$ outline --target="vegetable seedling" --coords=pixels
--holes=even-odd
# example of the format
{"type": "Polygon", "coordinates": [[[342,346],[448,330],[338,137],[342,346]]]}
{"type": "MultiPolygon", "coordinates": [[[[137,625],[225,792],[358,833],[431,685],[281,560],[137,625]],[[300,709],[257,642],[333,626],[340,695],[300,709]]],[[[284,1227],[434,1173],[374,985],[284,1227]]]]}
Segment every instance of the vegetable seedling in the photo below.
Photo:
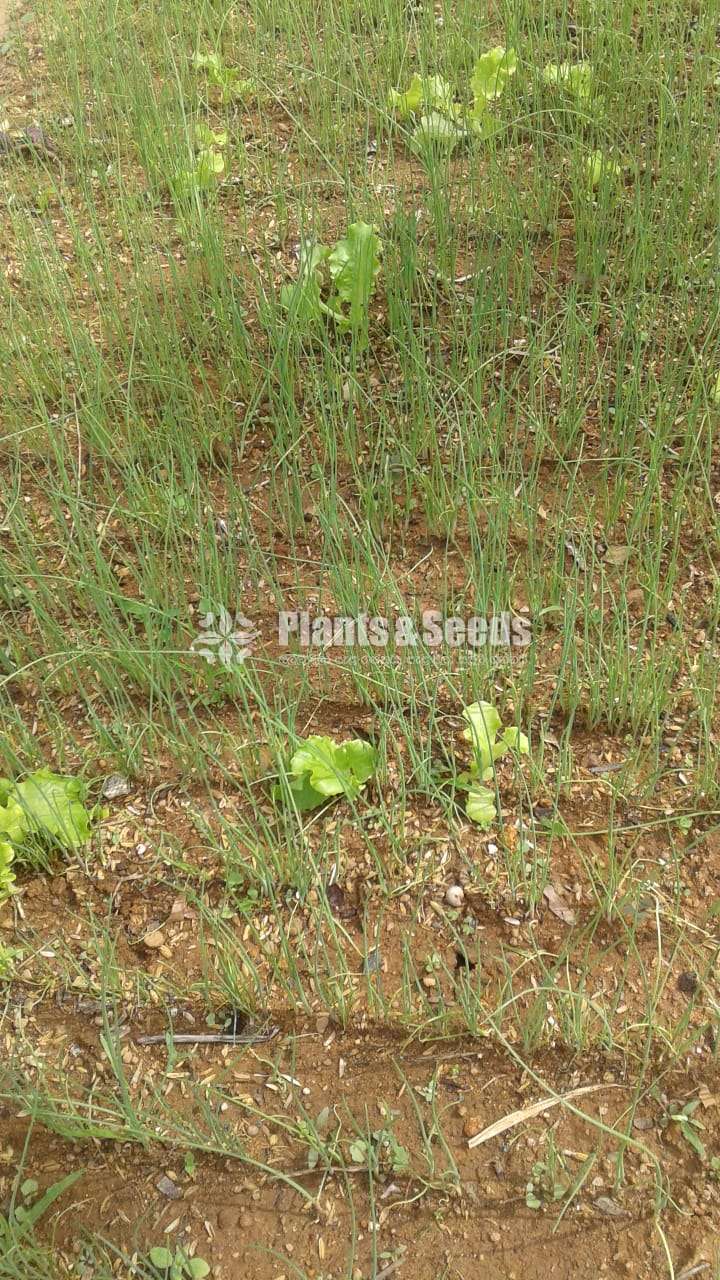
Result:
{"type": "Polygon", "coordinates": [[[291,284],[283,286],[280,297],[281,303],[301,331],[309,331],[325,316],[331,318],[341,331],[350,330],[363,336],[367,334],[368,310],[381,264],[382,243],[371,225],[361,221],[349,225],[346,235],[331,248],[307,240],[301,245],[298,279],[291,284]],[[323,290],[328,300],[323,301],[323,290]]]}
{"type": "Polygon", "coordinates": [[[502,96],[510,79],[517,71],[517,55],[515,50],[496,46],[482,54],[476,61],[471,79],[472,106],[456,102],[452,86],[440,76],[421,77],[415,73],[406,91],[390,90],[388,101],[390,108],[399,120],[417,119],[418,123],[410,142],[410,149],[427,163],[442,155],[449,155],[459,143],[473,138],[488,139],[502,128],[501,123],[487,108],[502,96]]]}
{"type": "Polygon", "coordinates": [[[203,122],[198,122],[195,133],[196,154],[192,168],[181,170],[175,175],[170,184],[175,195],[186,196],[211,190],[225,171],[225,162],[222,150],[227,144],[228,136],[226,131],[213,131],[203,122]]]}
{"type": "Polygon", "coordinates": [[[520,755],[529,754],[529,743],[527,737],[512,725],[503,730],[500,715],[490,703],[478,702],[464,708],[463,717],[469,726],[463,731],[463,737],[472,743],[473,759],[469,770],[459,775],[458,785],[468,791],[466,810],[468,817],[484,828],[490,827],[497,817],[495,793],[483,784],[494,777],[496,761],[500,759],[510,750],[520,755]]]}
{"type": "Polygon", "coordinates": [[[202,1280],[211,1274],[210,1266],[203,1258],[191,1257],[182,1249],[177,1249],[174,1254],[168,1248],[157,1246],[149,1250],[148,1259],[155,1272],[164,1280],[202,1280]]]}
{"type": "Polygon", "coordinates": [[[559,64],[547,64],[543,71],[543,79],[550,86],[561,88],[580,102],[587,102],[592,97],[594,88],[594,72],[591,64],[583,62],[573,64],[565,62],[559,64]]]}
{"type": "MultiPolygon", "coordinates": [[[[311,811],[335,796],[343,795],[354,800],[375,772],[377,752],[371,744],[360,739],[349,740],[339,745],[329,737],[312,736],[301,742],[290,761],[291,780],[289,784],[294,804],[299,812],[311,811]]],[[[282,789],[277,785],[273,792],[275,800],[282,798],[282,789]]]]}
{"type": "Polygon", "coordinates": [[[589,184],[593,189],[598,187],[604,179],[616,179],[622,176],[622,168],[620,164],[601,150],[596,149],[583,159],[583,170],[589,184]]]}
{"type": "Polygon", "coordinates": [[[257,82],[251,78],[243,78],[237,69],[227,66],[217,53],[206,54],[197,52],[193,58],[193,65],[198,70],[205,71],[210,85],[218,90],[222,103],[226,104],[234,100],[240,100],[244,101],[253,96],[257,90],[257,82]]]}
{"type": "Polygon", "coordinates": [[[13,865],[21,845],[34,838],[59,845],[66,849],[77,848],[87,842],[91,835],[91,823],[104,812],[98,805],[88,810],[85,805],[87,786],[79,779],[57,775],[43,767],[19,783],[0,777],[0,902],[12,892],[14,880],[13,865]]]}

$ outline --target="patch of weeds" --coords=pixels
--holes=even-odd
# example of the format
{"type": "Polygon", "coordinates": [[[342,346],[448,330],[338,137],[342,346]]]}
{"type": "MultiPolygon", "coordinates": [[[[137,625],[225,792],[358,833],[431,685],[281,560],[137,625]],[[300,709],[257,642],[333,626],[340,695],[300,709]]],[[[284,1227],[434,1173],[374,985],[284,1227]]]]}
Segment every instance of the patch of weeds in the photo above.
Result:
{"type": "Polygon", "coordinates": [[[60,1196],[73,1185],[82,1175],[82,1171],[75,1171],[53,1184],[37,1199],[38,1183],[32,1178],[25,1179],[18,1187],[6,1215],[0,1214],[0,1256],[9,1259],[13,1250],[23,1238],[28,1236],[42,1217],[60,1196]]]}
{"type": "Polygon", "coordinates": [[[372,1132],[369,1138],[358,1138],[349,1145],[349,1156],[353,1163],[365,1166],[376,1175],[382,1171],[390,1172],[399,1177],[408,1173],[410,1168],[410,1152],[400,1144],[393,1131],[393,1123],[399,1113],[395,1113],[386,1108],[385,1112],[386,1126],[372,1132]]]}
{"type": "Polygon", "coordinates": [[[534,1210],[538,1210],[548,1205],[561,1201],[570,1189],[571,1181],[561,1157],[551,1136],[548,1145],[546,1158],[533,1164],[531,1177],[526,1186],[525,1202],[528,1207],[534,1210]]]}

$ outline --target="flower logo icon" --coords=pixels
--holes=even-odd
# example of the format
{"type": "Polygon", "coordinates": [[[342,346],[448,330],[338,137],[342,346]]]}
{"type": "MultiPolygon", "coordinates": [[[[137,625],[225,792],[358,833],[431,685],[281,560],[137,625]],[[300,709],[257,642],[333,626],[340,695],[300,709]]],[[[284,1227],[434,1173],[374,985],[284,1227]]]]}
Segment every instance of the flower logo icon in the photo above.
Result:
{"type": "Polygon", "coordinates": [[[211,665],[219,664],[229,669],[236,665],[241,665],[251,652],[253,643],[260,634],[251,621],[238,612],[232,617],[226,608],[221,608],[216,620],[215,613],[208,612],[200,621],[200,631],[190,645],[191,652],[199,654],[211,665]]]}

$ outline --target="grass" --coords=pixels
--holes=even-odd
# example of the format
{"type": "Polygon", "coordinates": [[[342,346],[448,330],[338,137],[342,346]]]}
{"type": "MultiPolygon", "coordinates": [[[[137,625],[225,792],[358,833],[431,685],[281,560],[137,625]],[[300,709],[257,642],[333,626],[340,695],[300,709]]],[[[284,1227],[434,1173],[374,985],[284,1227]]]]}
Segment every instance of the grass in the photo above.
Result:
{"type": "MultiPolygon", "coordinates": [[[[341,1184],[347,1212],[376,1215],[379,1122],[350,1108],[328,1135],[291,1087],[265,1119],[294,1149],[284,1164],[246,1143],[218,1117],[229,1100],[219,1076],[209,1093],[187,1059],[187,1110],[122,1059],[134,1021],[187,1008],[202,1023],[227,1005],[283,1023],[271,1071],[287,1075],[286,1052],[305,1065],[301,1021],[325,1012],[346,1037],[370,1026],[403,1066],[408,1047],[449,1053],[487,1044],[536,1091],[562,1089],[556,1062],[594,1079],[601,1061],[631,1090],[610,1120],[585,1106],[586,1141],[617,1160],[616,1195],[629,1159],[649,1171],[645,1196],[659,1224],[653,1266],[673,1275],[683,1235],[674,1190],[710,1173],[632,1131],[636,1110],[667,1085],[697,1090],[688,1062],[716,1071],[717,986],[718,626],[718,5],[502,2],[479,21],[477,6],[278,1],[245,7],[163,1],[161,16],[121,0],[80,13],[65,0],[51,0],[8,38],[9,90],[2,111],[15,129],[37,119],[59,153],[1,157],[5,238],[2,251],[0,581],[0,771],[13,776],[47,763],[100,785],[117,770],[134,788],[63,874],[74,895],[51,909],[57,878],[28,874],[4,914],[15,956],[4,979],[8,1027],[20,993],[32,992],[39,1011],[0,1073],[5,1106],[59,1137],[72,1168],[93,1138],[238,1161],[318,1203],[318,1182],[290,1174],[315,1151],[324,1186],[341,1184]],[[528,649],[342,649],[283,654],[276,644],[278,610],[395,616],[427,608],[465,617],[506,611],[532,620],[528,649]],[[465,100],[476,55],[498,42],[517,50],[519,66],[495,112],[507,127],[495,138],[423,166],[386,102],[416,72],[443,75],[465,100]],[[333,244],[357,218],[374,224],[385,246],[366,341],[324,327],[306,335],[280,305],[302,236],[333,244]],[[269,796],[302,736],[369,737],[379,751],[377,777],[359,797],[303,817],[269,796]],[[483,698],[530,736],[530,759],[498,769],[499,820],[489,834],[469,825],[455,781],[467,762],[460,735],[462,706],[483,698]],[[58,996],[99,1002],[99,1076],[38,1050],[58,996]],[[204,614],[244,613],[263,633],[250,658],[226,671],[190,651],[204,614]],[[228,133],[224,175],[207,194],[173,192],[172,177],[192,164],[197,122],[228,133]],[[224,102],[192,60],[213,51],[255,86],[242,101],[224,102]],[[583,60],[594,67],[595,95],[580,101],[544,82],[545,65],[583,60]],[[589,187],[585,161],[599,148],[622,167],[589,187]],[[547,910],[546,888],[559,886],[575,917],[563,925],[547,910]],[[353,1172],[344,1137],[365,1133],[368,1168],[353,1172]],[[460,878],[467,898],[459,912],[444,904],[444,886],[460,878]],[[159,924],[170,952],[159,956],[142,941],[159,924]],[[694,974],[692,999],[677,998],[677,973],[694,974]],[[351,906],[339,913],[327,890],[336,883],[351,906]]],[[[456,1135],[438,1103],[393,1080],[414,1103],[399,1122],[411,1160],[407,1198],[463,1197],[456,1135]]],[[[342,1266],[376,1275],[386,1263],[353,1229],[342,1266]]],[[[92,1265],[108,1276],[133,1244],[117,1226],[92,1265]]],[[[575,1171],[571,1203],[582,1203],[588,1173],[575,1171]]],[[[34,1275],[31,1254],[2,1273],[34,1275]]]]}

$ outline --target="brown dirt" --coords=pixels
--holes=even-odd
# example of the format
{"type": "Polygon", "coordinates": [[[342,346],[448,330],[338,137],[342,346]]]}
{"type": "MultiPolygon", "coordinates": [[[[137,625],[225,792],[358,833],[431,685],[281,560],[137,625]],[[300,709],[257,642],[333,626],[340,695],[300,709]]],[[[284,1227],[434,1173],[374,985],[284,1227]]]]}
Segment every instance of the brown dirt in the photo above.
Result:
{"type": "MultiPolygon", "coordinates": [[[[133,1078],[155,1079],[180,1116],[187,1110],[187,1087],[192,1078],[223,1082],[230,1100],[223,1121],[249,1156],[294,1178],[314,1201],[249,1166],[214,1157],[198,1157],[198,1176],[184,1172],[182,1152],[93,1142],[78,1148],[37,1129],[31,1137],[28,1163],[43,1185],[78,1164],[86,1170],[55,1224],[55,1242],[71,1259],[73,1245],[86,1227],[141,1251],[161,1239],[166,1229],[213,1263],[216,1280],[232,1280],[243,1257],[244,1273],[258,1280],[276,1280],[295,1261],[313,1275],[342,1275],[351,1259],[350,1236],[355,1229],[354,1269],[361,1276],[372,1275],[373,1240],[382,1259],[404,1256],[409,1273],[430,1280],[448,1265],[460,1276],[481,1272],[492,1278],[616,1276],[654,1277],[663,1273],[663,1253],[653,1225],[653,1156],[673,1162],[673,1190],[678,1210],[665,1217],[678,1270],[699,1260],[713,1260],[720,1222],[720,1188],[700,1186],[696,1161],[675,1136],[661,1129],[659,1102],[645,1099],[635,1120],[643,1150],[626,1156],[624,1191],[615,1190],[614,1144],[602,1148],[584,1193],[558,1226],[555,1213],[525,1207],[525,1188],[534,1162],[544,1157],[550,1133],[574,1174],[580,1170],[588,1151],[597,1149],[597,1131],[578,1118],[551,1112],[471,1151],[466,1139],[489,1123],[545,1094],[493,1045],[468,1041],[422,1048],[376,1027],[360,1025],[343,1030],[311,1017],[286,1028],[277,1044],[242,1050],[192,1049],[163,1084],[165,1048],[134,1048],[128,1035],[124,1059],[133,1078]],[[381,1168],[373,1188],[374,1210],[366,1175],[353,1169],[344,1176],[308,1172],[305,1148],[287,1136],[287,1123],[327,1107],[350,1139],[354,1124],[367,1131],[382,1128],[389,1108],[396,1138],[413,1152],[413,1177],[381,1168]],[[430,1118],[421,1093],[434,1080],[449,1156],[435,1143],[433,1170],[419,1154],[418,1107],[430,1118]],[[168,1201],[155,1186],[164,1173],[177,1185],[179,1198],[168,1201]],[[451,1158],[460,1177],[455,1187],[448,1176],[451,1158]],[[272,1117],[252,1123],[254,1106],[272,1117]],[[432,1186],[418,1199],[423,1174],[432,1186]],[[348,1201],[347,1180],[353,1191],[354,1222],[348,1201]]],[[[560,1053],[538,1056],[534,1069],[559,1092],[592,1082],[603,1087],[580,1104],[585,1113],[611,1125],[624,1115],[632,1088],[611,1058],[586,1058],[581,1071],[560,1053]]],[[[36,1049],[61,1060],[69,1047],[77,1064],[100,1059],[97,1020],[66,1012],[47,1018],[36,1049]]],[[[5,1113],[6,1161],[23,1146],[27,1126],[5,1113]]],[[[701,1085],[700,1075],[665,1079],[667,1094],[701,1085]]],[[[702,1113],[709,1141],[718,1134],[718,1109],[710,1106],[702,1113]]]]}

